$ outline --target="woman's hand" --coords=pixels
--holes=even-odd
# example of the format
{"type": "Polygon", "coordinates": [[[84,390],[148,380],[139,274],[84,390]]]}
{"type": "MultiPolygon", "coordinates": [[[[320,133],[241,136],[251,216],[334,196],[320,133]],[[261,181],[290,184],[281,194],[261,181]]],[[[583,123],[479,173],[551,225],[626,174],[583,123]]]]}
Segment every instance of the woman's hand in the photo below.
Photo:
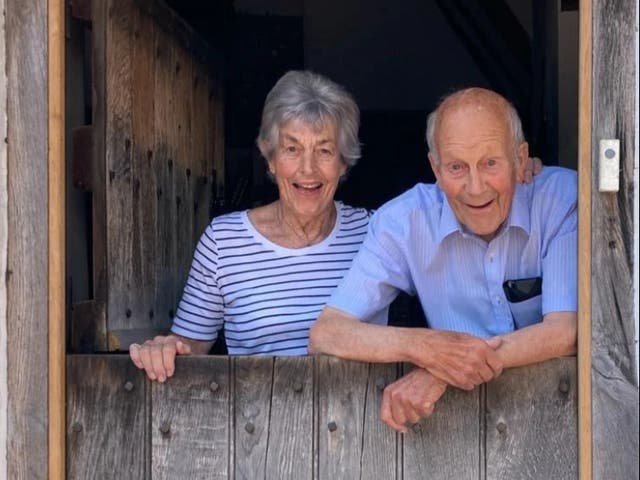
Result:
{"type": "Polygon", "coordinates": [[[539,174],[542,170],[544,166],[541,159],[537,157],[529,157],[524,167],[523,172],[523,177],[522,182],[527,185],[533,181],[533,177],[539,174]]]}
{"type": "Polygon", "coordinates": [[[175,335],[169,335],[167,336],[157,336],[151,340],[148,340],[141,345],[134,343],[129,348],[130,357],[135,365],[140,369],[144,369],[149,379],[155,381],[163,382],[174,374],[175,368],[175,355],[188,355],[192,353],[190,342],[175,335]]]}

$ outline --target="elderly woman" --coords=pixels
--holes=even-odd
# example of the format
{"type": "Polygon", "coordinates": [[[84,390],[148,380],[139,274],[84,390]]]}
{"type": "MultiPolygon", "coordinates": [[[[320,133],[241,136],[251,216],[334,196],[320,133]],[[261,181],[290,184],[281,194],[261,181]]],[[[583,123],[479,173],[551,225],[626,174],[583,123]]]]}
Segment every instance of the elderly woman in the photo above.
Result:
{"type": "MultiPolygon", "coordinates": [[[[175,354],[207,354],[223,325],[229,354],[262,354],[295,355],[306,354],[309,330],[333,291],[348,269],[367,231],[369,212],[333,201],[339,182],[360,157],[360,146],[358,138],[359,109],[348,92],[328,79],[314,73],[293,71],[285,74],[266,97],[257,144],[266,161],[269,174],[278,187],[279,199],[273,203],[247,211],[235,212],[214,218],[203,234],[196,248],[189,276],[169,336],[157,336],[141,345],[131,345],[130,356],[137,367],[145,370],[150,379],[164,381],[173,374],[175,354]]],[[[386,309],[375,321],[386,322],[386,309]]]]}

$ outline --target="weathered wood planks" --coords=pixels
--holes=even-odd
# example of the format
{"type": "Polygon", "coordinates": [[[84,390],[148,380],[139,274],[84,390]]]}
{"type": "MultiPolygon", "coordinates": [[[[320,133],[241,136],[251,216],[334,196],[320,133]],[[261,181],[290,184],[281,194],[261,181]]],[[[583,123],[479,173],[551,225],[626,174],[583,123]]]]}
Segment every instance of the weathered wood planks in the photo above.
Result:
{"type": "Polygon", "coordinates": [[[222,112],[221,61],[164,3],[133,0],[94,0],[92,7],[93,75],[94,105],[91,135],[93,148],[92,165],[86,169],[94,173],[91,183],[94,200],[93,221],[94,306],[75,310],[72,330],[73,348],[77,350],[126,350],[129,344],[168,329],[184,285],[196,242],[210,219],[214,190],[214,165],[220,164],[218,182],[224,181],[222,112]],[[93,336],[95,344],[89,349],[86,344],[93,336]]]}
{"type": "Polygon", "coordinates": [[[471,392],[450,389],[438,404],[435,414],[403,435],[397,435],[377,419],[382,388],[396,379],[403,366],[394,364],[379,365],[342,361],[326,357],[194,357],[178,358],[176,375],[164,384],[150,384],[125,356],[73,356],[68,357],[67,461],[69,478],[131,478],[330,479],[522,479],[577,478],[576,358],[559,359],[536,366],[509,370],[495,382],[471,392]]]}
{"type": "Polygon", "coordinates": [[[67,479],[149,478],[149,455],[150,439],[148,423],[151,412],[148,392],[151,386],[126,356],[87,356],[81,355],[67,357],[67,479]]]}
{"type": "Polygon", "coordinates": [[[6,372],[8,392],[6,434],[7,471],[0,474],[13,479],[44,479],[48,477],[47,436],[48,414],[47,390],[48,370],[47,326],[48,310],[48,183],[47,24],[47,2],[43,0],[6,0],[4,28],[6,35],[6,78],[7,91],[6,100],[7,136],[4,140],[7,144],[7,246],[6,271],[2,271],[2,280],[6,286],[6,305],[7,359],[6,372]]]}
{"type": "Polygon", "coordinates": [[[575,364],[563,358],[536,365],[509,370],[496,380],[486,385],[486,449],[487,479],[558,479],[569,480],[578,478],[577,465],[577,376],[575,364]]]}
{"type": "Polygon", "coordinates": [[[591,296],[589,305],[591,313],[592,366],[591,375],[593,478],[599,480],[638,478],[639,473],[638,460],[639,436],[638,425],[638,387],[636,367],[636,339],[634,307],[633,266],[634,233],[639,229],[633,219],[634,172],[637,165],[638,152],[634,152],[635,134],[634,121],[637,90],[634,85],[637,63],[634,48],[637,32],[634,22],[637,14],[638,2],[631,0],[604,1],[592,0],[593,30],[592,71],[584,73],[592,77],[592,161],[591,192],[591,296]],[[598,188],[598,165],[599,139],[620,139],[620,191],[616,193],[599,193],[598,188]]]}

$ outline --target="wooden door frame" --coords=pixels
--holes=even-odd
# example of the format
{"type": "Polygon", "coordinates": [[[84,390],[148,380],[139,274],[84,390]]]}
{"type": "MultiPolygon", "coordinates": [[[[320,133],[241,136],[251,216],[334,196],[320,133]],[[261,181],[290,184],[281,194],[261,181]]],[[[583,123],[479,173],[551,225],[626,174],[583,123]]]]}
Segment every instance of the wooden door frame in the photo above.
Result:
{"type": "Polygon", "coordinates": [[[580,480],[588,480],[592,478],[592,427],[591,404],[591,267],[591,189],[592,176],[591,167],[592,117],[592,25],[593,17],[592,0],[581,0],[579,11],[579,53],[578,152],[578,324],[577,354],[578,368],[578,468],[580,480]]]}
{"type": "Polygon", "coordinates": [[[66,345],[65,322],[65,224],[65,78],[65,0],[48,0],[48,134],[48,174],[49,201],[48,218],[48,317],[48,377],[49,381],[48,394],[48,442],[49,446],[48,459],[49,479],[63,480],[65,476],[66,451],[65,418],[65,361],[66,345]]]}
{"type": "MultiPolygon", "coordinates": [[[[64,45],[65,7],[64,0],[48,0],[48,49],[49,151],[48,161],[49,175],[49,207],[48,211],[49,227],[48,254],[49,316],[48,320],[49,370],[49,419],[48,428],[49,450],[49,479],[64,479],[65,473],[65,316],[64,312],[65,258],[64,226],[65,222],[64,187],[65,183],[64,103],[64,45]]],[[[590,479],[592,472],[591,364],[591,201],[592,127],[591,123],[592,101],[592,0],[582,0],[580,4],[579,97],[579,157],[578,161],[579,181],[578,273],[579,299],[578,326],[578,404],[579,470],[580,479],[590,479]]]]}

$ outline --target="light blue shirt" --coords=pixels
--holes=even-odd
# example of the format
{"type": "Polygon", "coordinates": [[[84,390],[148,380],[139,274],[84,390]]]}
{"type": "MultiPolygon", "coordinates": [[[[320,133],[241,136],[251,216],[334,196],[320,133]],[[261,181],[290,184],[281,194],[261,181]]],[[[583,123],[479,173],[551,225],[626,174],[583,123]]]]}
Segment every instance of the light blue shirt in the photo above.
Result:
{"type": "Polygon", "coordinates": [[[348,273],[327,304],[364,320],[392,302],[400,290],[418,296],[431,328],[464,332],[483,337],[498,335],[541,321],[544,314],[557,311],[577,311],[577,176],[575,172],[557,167],[545,167],[530,185],[517,185],[509,216],[494,239],[488,243],[468,231],[459,223],[444,194],[437,185],[419,184],[382,206],[371,219],[367,236],[348,273]],[[517,303],[509,304],[503,290],[504,281],[543,276],[542,295],[517,303]]]}

